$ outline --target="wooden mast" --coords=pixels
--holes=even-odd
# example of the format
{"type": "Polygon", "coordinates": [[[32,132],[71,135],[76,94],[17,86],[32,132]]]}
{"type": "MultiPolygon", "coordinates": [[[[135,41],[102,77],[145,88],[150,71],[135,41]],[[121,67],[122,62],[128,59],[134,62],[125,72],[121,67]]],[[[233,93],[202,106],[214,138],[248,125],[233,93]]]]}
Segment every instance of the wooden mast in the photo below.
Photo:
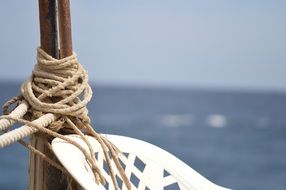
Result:
{"type": "MultiPolygon", "coordinates": [[[[40,34],[41,48],[50,55],[57,59],[66,57],[72,54],[71,24],[70,13],[69,0],[59,0],[57,4],[57,0],[39,0],[39,10],[40,30],[40,34]],[[59,53],[58,36],[60,36],[60,55],[59,53]],[[58,25],[60,31],[58,35],[58,25]],[[58,5],[58,11],[56,10],[58,5]],[[58,13],[58,19],[57,16],[57,11],[58,13]]],[[[30,152],[29,181],[29,190],[67,190],[67,177],[55,168],[49,165],[37,156],[30,152]]],[[[57,160],[52,152],[47,148],[46,142],[50,142],[53,138],[45,136],[41,133],[37,133],[31,137],[31,145],[40,151],[43,152],[51,158],[56,161],[57,160]]],[[[73,190],[77,190],[79,185],[73,184],[73,190]]]]}
{"type": "Polygon", "coordinates": [[[57,5],[56,0],[39,0],[39,10],[40,30],[40,36],[41,48],[49,54],[55,58],[59,58],[58,51],[58,40],[57,19],[57,5]]]}
{"type": "Polygon", "coordinates": [[[60,57],[63,58],[72,55],[72,42],[71,23],[70,4],[70,0],[59,0],[58,5],[58,17],[59,23],[60,49],[60,57]]]}

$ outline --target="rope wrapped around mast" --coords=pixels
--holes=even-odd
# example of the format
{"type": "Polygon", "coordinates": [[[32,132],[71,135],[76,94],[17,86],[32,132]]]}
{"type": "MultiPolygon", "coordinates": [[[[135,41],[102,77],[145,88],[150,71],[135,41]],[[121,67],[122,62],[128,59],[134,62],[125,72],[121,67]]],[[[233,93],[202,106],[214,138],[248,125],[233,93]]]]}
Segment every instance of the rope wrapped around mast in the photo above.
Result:
{"type": "MultiPolygon", "coordinates": [[[[84,134],[92,135],[101,145],[104,152],[114,186],[115,190],[119,189],[113,168],[111,166],[111,160],[114,162],[127,188],[131,189],[130,183],[118,159],[119,150],[100,134],[96,133],[90,124],[90,119],[88,115],[88,111],[86,107],[92,96],[92,90],[88,83],[88,77],[87,72],[78,61],[75,53],[68,57],[58,60],[49,55],[39,47],[37,50],[37,63],[34,68],[32,76],[25,82],[21,85],[21,93],[23,97],[28,103],[30,107],[28,111],[23,118],[12,117],[8,115],[0,117],[0,119],[6,119],[16,121],[24,124],[29,127],[14,132],[12,136],[9,136],[9,133],[3,134],[7,136],[7,142],[13,142],[13,138],[17,140],[36,131],[40,131],[50,136],[57,137],[67,141],[80,149],[84,154],[94,173],[97,183],[105,184],[105,180],[96,162],[91,145],[84,134]],[[80,135],[89,147],[89,151],[84,150],[79,144],[59,133],[60,130],[80,135]],[[40,119],[44,115],[53,113],[57,119],[46,128],[42,127],[43,125],[32,122],[40,119]]],[[[58,168],[62,168],[54,161],[44,156],[32,147],[28,145],[26,145],[31,151],[38,155],[46,161],[58,168]]],[[[21,139],[20,143],[25,144],[21,139]]],[[[42,123],[47,123],[47,121],[42,121],[42,123]]],[[[9,106],[5,105],[6,110],[9,106]]],[[[60,170],[66,173],[63,169],[60,170]]]]}
{"type": "Polygon", "coordinates": [[[23,84],[21,88],[22,95],[35,111],[46,113],[51,113],[58,114],[62,116],[66,116],[73,120],[77,118],[77,125],[80,121],[86,125],[90,123],[90,120],[88,116],[88,111],[86,107],[92,96],[92,90],[88,83],[88,76],[86,72],[78,61],[75,53],[68,57],[59,60],[52,57],[42,50],[43,49],[38,48],[38,55],[37,59],[38,63],[35,66],[32,77],[23,84]],[[81,94],[83,99],[80,99],[81,94]]]}

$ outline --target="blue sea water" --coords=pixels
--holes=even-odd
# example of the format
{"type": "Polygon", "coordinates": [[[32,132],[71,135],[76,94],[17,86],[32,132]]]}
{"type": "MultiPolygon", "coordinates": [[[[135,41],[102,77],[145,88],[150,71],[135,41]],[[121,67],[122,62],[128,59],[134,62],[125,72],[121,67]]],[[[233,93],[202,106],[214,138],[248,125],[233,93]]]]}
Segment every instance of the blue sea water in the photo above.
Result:
{"type": "MultiPolygon", "coordinates": [[[[94,96],[92,101],[89,105],[90,115],[97,131],[104,133],[119,134],[145,140],[171,152],[207,178],[218,184],[235,189],[252,190],[256,189],[263,190],[286,190],[286,94],[280,93],[242,92],[201,90],[197,89],[183,90],[137,88],[93,86],[94,96]]],[[[28,151],[16,144],[0,150],[0,190],[18,190],[27,189],[28,169],[28,151]]],[[[9,83],[0,83],[0,102],[2,103],[10,97],[19,93],[19,84],[9,83]]]]}

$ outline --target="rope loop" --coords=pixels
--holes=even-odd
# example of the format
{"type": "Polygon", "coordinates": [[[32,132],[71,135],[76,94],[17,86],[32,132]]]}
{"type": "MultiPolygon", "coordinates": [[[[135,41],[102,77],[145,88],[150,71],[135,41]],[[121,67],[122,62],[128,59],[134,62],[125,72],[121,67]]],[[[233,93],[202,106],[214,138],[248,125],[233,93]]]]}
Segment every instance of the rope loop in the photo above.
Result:
{"type": "Polygon", "coordinates": [[[2,107],[3,114],[5,115],[9,115],[11,112],[10,113],[9,108],[13,105],[18,106],[19,102],[24,99],[23,98],[20,94],[19,96],[16,96],[7,101],[2,107]]]}

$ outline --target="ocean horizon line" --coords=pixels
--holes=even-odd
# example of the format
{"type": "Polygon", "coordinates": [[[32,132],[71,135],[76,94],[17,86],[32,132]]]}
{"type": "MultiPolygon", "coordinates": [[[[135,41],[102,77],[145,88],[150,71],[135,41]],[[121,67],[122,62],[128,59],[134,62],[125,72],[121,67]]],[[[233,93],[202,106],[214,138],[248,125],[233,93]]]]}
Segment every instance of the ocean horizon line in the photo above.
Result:
{"type": "MultiPolygon", "coordinates": [[[[89,81],[90,85],[94,88],[101,88],[124,89],[147,90],[173,91],[180,91],[184,92],[195,91],[208,92],[213,93],[211,92],[220,93],[233,93],[238,94],[242,93],[251,94],[268,94],[275,95],[275,94],[279,95],[284,94],[286,95],[286,89],[276,88],[272,88],[274,89],[256,87],[250,88],[252,87],[225,86],[213,85],[215,86],[203,85],[176,85],[172,84],[168,85],[164,84],[156,84],[158,83],[151,84],[135,83],[113,82],[93,81],[89,81]]],[[[25,80],[19,80],[21,79],[14,80],[8,79],[4,78],[6,79],[0,79],[0,85],[3,84],[21,85],[25,80]]]]}

